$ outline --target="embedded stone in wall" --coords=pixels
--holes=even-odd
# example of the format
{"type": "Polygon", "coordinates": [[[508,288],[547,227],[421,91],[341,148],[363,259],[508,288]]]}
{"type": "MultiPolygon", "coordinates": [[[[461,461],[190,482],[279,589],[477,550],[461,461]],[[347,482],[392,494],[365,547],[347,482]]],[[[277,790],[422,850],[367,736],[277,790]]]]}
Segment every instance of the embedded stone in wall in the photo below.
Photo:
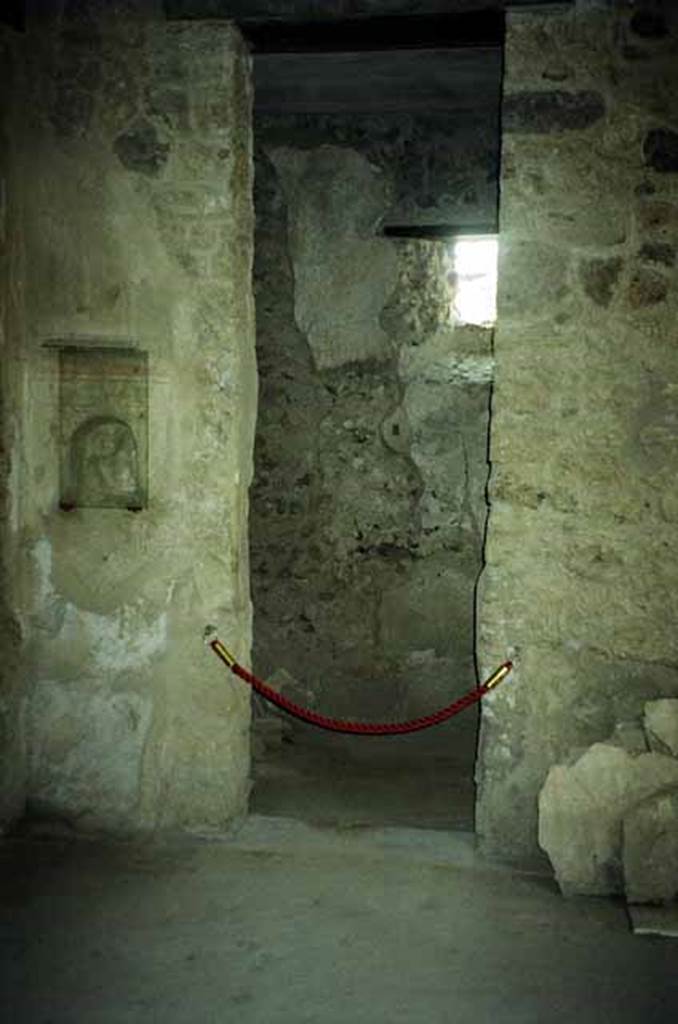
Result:
{"type": "Polygon", "coordinates": [[[499,301],[505,318],[540,317],[552,317],[554,308],[567,294],[567,278],[568,256],[562,249],[540,242],[517,241],[506,240],[500,258],[499,289],[499,301]]]}
{"type": "MultiPolygon", "coordinates": [[[[584,144],[577,133],[561,133],[556,146],[550,136],[535,136],[525,137],[512,134],[505,135],[503,146],[501,214],[503,240],[512,234],[557,246],[566,254],[577,248],[590,246],[596,255],[604,247],[621,245],[630,233],[630,209],[626,193],[627,185],[621,168],[613,163],[605,167],[605,189],[601,188],[601,174],[595,148],[584,144]]],[[[616,251],[612,250],[606,258],[615,257],[616,251]]]]}
{"type": "Polygon", "coordinates": [[[672,792],[655,794],[625,815],[623,825],[623,868],[626,896],[630,903],[660,902],[673,900],[678,894],[678,789],[672,792]]]}
{"type": "Polygon", "coordinates": [[[151,176],[155,176],[160,172],[167,162],[170,150],[169,144],[162,142],[153,123],[145,119],[138,119],[128,130],[122,133],[116,138],[113,148],[120,161],[127,170],[151,176]]]}
{"type": "Polygon", "coordinates": [[[516,132],[542,134],[549,134],[572,130],[579,130],[589,127],[605,116],[605,105],[602,95],[592,91],[570,92],[555,90],[547,91],[527,91],[515,93],[506,97],[503,109],[502,127],[505,132],[516,132]]]}
{"type": "Polygon", "coordinates": [[[148,112],[152,116],[161,118],[168,128],[183,131],[189,130],[190,124],[189,105],[187,92],[184,86],[177,87],[176,82],[155,79],[146,87],[145,96],[145,105],[148,112]]]}
{"type": "Polygon", "coordinates": [[[606,742],[624,749],[627,753],[635,755],[643,753],[647,753],[649,749],[647,739],[642,727],[637,721],[626,720],[617,723],[611,736],[606,742]]]}
{"type": "Polygon", "coordinates": [[[623,263],[619,257],[607,259],[597,259],[584,262],[579,269],[580,277],[585,292],[594,303],[606,308],[610,303],[623,263]]]}
{"type": "Polygon", "coordinates": [[[656,238],[662,239],[667,236],[671,238],[678,237],[678,206],[662,200],[646,200],[640,204],[638,214],[639,226],[642,231],[656,238]]]}
{"type": "Polygon", "coordinates": [[[630,306],[635,309],[657,305],[666,299],[668,292],[668,283],[664,277],[653,271],[641,269],[632,276],[628,290],[628,301],[630,306]]]}
{"type": "Polygon", "coordinates": [[[626,814],[635,806],[660,790],[678,786],[678,760],[653,753],[634,756],[619,747],[606,743],[595,743],[573,765],[557,765],[551,768],[539,797],[539,844],[549,856],[559,885],[564,894],[601,895],[623,891],[621,823],[626,814]]]}
{"type": "Polygon", "coordinates": [[[639,258],[645,262],[659,264],[668,267],[674,266],[676,262],[676,247],[670,244],[662,242],[648,242],[641,247],[638,254],[639,258]]]}
{"type": "Polygon", "coordinates": [[[651,749],[658,752],[672,755],[678,759],[678,699],[665,698],[649,702],[645,705],[644,722],[644,727],[651,749]]]}
{"type": "Polygon", "coordinates": [[[646,164],[661,173],[678,173],[678,133],[667,129],[656,129],[647,133],[643,145],[643,153],[646,164]]]}

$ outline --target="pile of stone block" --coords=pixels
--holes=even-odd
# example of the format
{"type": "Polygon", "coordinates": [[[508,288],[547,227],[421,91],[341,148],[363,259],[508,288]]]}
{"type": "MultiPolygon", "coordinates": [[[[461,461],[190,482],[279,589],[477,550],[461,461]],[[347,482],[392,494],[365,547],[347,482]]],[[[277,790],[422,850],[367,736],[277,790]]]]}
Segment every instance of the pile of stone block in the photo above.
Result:
{"type": "Polygon", "coordinates": [[[645,704],[643,723],[621,722],[608,741],[594,744],[572,762],[552,767],[539,796],[539,843],[549,856],[562,892],[567,895],[598,895],[625,893],[629,903],[665,903],[678,898],[678,699],[658,699],[645,704]]]}

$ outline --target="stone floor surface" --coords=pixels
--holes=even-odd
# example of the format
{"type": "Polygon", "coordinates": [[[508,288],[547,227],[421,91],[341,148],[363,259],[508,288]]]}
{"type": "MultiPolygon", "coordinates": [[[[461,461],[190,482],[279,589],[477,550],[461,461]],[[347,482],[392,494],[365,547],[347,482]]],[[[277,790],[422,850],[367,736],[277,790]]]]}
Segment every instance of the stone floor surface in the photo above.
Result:
{"type": "MultiPolygon", "coordinates": [[[[428,732],[395,737],[351,737],[319,732],[283,720],[285,740],[259,743],[253,761],[253,786],[250,808],[259,815],[292,818],[324,827],[386,826],[453,831],[473,831],[475,793],[473,781],[475,738],[472,734],[439,730],[436,735],[437,746],[432,747],[428,732]]],[[[259,740],[263,739],[259,722],[259,740]]]]}
{"type": "Polygon", "coordinates": [[[550,879],[497,867],[478,860],[472,834],[410,829],[319,828],[285,819],[254,816],[231,838],[116,845],[60,839],[13,838],[0,843],[0,1020],[13,1024],[365,1024],[667,1024],[678,1021],[678,941],[631,935],[623,904],[607,900],[564,900],[550,879]]]}

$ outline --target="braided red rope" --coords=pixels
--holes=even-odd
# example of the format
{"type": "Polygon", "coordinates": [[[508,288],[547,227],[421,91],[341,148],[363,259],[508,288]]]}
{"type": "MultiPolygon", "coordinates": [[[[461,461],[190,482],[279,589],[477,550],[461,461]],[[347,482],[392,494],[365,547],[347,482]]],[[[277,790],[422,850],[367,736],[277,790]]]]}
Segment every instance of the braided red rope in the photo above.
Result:
{"type": "Polygon", "coordinates": [[[428,715],[402,722],[380,723],[361,722],[331,718],[304,707],[290,700],[238,664],[233,657],[217,638],[208,642],[217,655],[235,675],[248,684],[266,700],[297,719],[326,730],[357,735],[395,735],[415,732],[437,725],[448,720],[479,701],[509,674],[513,666],[510,660],[504,663],[482,684],[445,707],[428,715]]]}

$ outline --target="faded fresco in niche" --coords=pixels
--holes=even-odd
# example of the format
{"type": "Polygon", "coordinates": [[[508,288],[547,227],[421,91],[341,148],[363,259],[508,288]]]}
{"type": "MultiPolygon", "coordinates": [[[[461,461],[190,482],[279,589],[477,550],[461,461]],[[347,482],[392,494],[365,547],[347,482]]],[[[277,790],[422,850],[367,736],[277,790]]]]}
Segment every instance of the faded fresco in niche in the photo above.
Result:
{"type": "Polygon", "coordinates": [[[142,505],[136,441],[128,424],[120,420],[104,417],[96,417],[82,424],[73,435],[69,453],[69,475],[74,503],[83,506],[137,506],[142,505]]]}
{"type": "Polygon", "coordinates": [[[60,352],[60,505],[64,510],[81,507],[124,508],[135,511],[146,507],[148,498],[148,377],[147,354],[132,349],[65,347],[60,352]]]}

